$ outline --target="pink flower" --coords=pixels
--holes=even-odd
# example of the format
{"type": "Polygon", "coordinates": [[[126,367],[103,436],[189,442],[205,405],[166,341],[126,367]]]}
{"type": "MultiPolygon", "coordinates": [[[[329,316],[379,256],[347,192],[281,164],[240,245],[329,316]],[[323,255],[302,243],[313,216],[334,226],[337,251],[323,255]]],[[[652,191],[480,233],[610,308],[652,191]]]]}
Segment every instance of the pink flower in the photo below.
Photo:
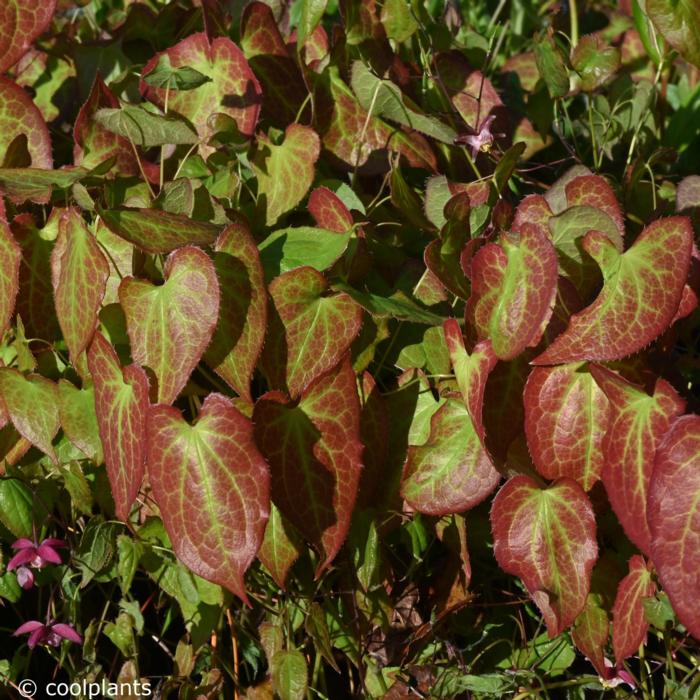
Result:
{"type": "Polygon", "coordinates": [[[491,126],[497,115],[491,114],[483,120],[476,131],[470,128],[471,133],[458,136],[455,142],[470,145],[472,158],[476,158],[480,151],[489,151],[494,142],[495,136],[503,136],[500,134],[493,134],[491,131],[491,126]]]}
{"type": "Polygon", "coordinates": [[[79,644],[83,642],[82,638],[71,625],[63,623],[57,623],[53,622],[45,624],[35,620],[23,623],[13,634],[13,636],[29,633],[28,644],[29,648],[32,649],[39,645],[47,644],[51,646],[58,646],[63,639],[79,644]]]}
{"type": "Polygon", "coordinates": [[[34,577],[33,573],[31,569],[25,566],[18,566],[16,574],[16,578],[18,583],[23,589],[28,590],[33,586],[34,582],[34,577]]]}
{"type": "Polygon", "coordinates": [[[12,548],[18,552],[8,563],[7,570],[11,571],[16,568],[29,566],[35,568],[41,568],[49,564],[61,564],[61,559],[59,554],[56,550],[57,547],[68,547],[67,543],[63,540],[52,538],[45,539],[39,544],[30,540],[22,537],[12,544],[12,548]]]}

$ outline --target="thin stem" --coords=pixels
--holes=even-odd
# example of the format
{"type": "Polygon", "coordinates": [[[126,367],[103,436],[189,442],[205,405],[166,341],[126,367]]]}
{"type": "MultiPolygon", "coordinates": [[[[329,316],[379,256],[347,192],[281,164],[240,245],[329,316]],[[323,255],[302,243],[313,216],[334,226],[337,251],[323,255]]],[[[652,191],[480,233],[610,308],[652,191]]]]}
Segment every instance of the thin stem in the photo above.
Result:
{"type": "Polygon", "coordinates": [[[226,616],[232,641],[233,659],[234,681],[234,700],[238,700],[239,666],[238,646],[235,631],[233,619],[230,609],[226,609],[226,616]]]}
{"type": "Polygon", "coordinates": [[[569,0],[570,28],[571,49],[575,48],[577,46],[579,39],[579,26],[577,4],[576,0],[569,0]]]}
{"type": "MultiPolygon", "coordinates": [[[[164,183],[164,146],[161,146],[160,151],[160,162],[159,185],[159,190],[162,191],[164,183]]],[[[166,88],[164,100],[164,116],[167,116],[168,110],[168,106],[170,87],[170,82],[168,81],[166,88]]]]}

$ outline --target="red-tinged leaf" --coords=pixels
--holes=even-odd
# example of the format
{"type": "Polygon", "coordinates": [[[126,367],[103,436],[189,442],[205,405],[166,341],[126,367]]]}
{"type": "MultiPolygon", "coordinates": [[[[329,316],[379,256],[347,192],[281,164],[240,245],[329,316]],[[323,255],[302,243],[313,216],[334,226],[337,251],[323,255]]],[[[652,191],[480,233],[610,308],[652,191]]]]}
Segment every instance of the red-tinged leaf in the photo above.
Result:
{"type": "Polygon", "coordinates": [[[56,7],[56,0],[48,0],[40,2],[30,2],[26,0],[7,0],[0,5],[0,73],[4,73],[19,60],[30,47],[34,40],[43,33],[50,23],[56,7]]]}
{"type": "Polygon", "coordinates": [[[558,635],[572,623],[584,608],[589,591],[591,572],[598,555],[594,512],[586,494],[576,482],[565,477],[558,480],[543,490],[528,476],[515,476],[502,487],[494,499],[491,510],[491,520],[494,539],[494,552],[497,562],[506,572],[520,577],[543,615],[550,638],[558,635]]]}
{"type": "Polygon", "coordinates": [[[90,169],[111,158],[116,158],[116,168],[122,175],[138,175],[139,169],[131,145],[128,140],[106,129],[93,118],[97,110],[104,108],[119,108],[119,100],[107,86],[98,72],[87,100],[80,108],[73,128],[74,147],[73,152],[74,164],[90,169]]]}
{"type": "Polygon", "coordinates": [[[408,504],[417,511],[438,516],[468,510],[484,500],[494,489],[500,480],[500,476],[483,444],[476,427],[463,401],[449,397],[431,418],[429,440],[423,445],[409,447],[402,480],[401,494],[408,504]]]}
{"type": "Polygon", "coordinates": [[[135,248],[133,244],[110,231],[100,217],[97,222],[95,235],[102,249],[106,251],[110,270],[103,301],[103,305],[118,303],[118,288],[122,278],[134,274],[134,266],[135,248]]]}
{"type": "Polygon", "coordinates": [[[2,199],[0,199],[0,337],[1,339],[8,327],[14,312],[16,299],[19,286],[20,266],[22,255],[21,249],[13,236],[5,215],[5,208],[2,199]]]}
{"type": "Polygon", "coordinates": [[[291,402],[280,392],[270,392],[259,399],[255,405],[253,420],[257,445],[269,462],[272,476],[272,501],[304,537],[318,548],[322,556],[316,572],[317,576],[328,567],[340,548],[348,532],[361,472],[362,443],[359,438],[360,408],[355,376],[347,356],[337,367],[308,387],[297,402],[291,402]]]}
{"type": "Polygon", "coordinates": [[[51,141],[46,124],[40,112],[26,92],[14,82],[4,77],[0,77],[0,153],[4,154],[12,142],[19,136],[23,134],[27,139],[27,148],[31,158],[31,167],[51,169],[53,164],[51,141]]]}
{"type": "Polygon", "coordinates": [[[513,231],[520,231],[523,224],[528,223],[537,226],[545,235],[549,235],[549,219],[554,215],[545,196],[533,194],[525,197],[517,206],[512,227],[513,231]]]}
{"type": "Polygon", "coordinates": [[[670,384],[661,378],[657,379],[653,394],[649,395],[642,387],[629,382],[610,370],[593,364],[590,369],[592,375],[609,400],[610,412],[609,424],[603,447],[604,459],[602,478],[611,505],[628,537],[648,557],[651,553],[651,537],[647,519],[648,490],[653,468],[654,456],[659,445],[674,419],[683,412],[685,404],[670,384]]]}
{"type": "Polygon", "coordinates": [[[251,162],[258,184],[258,200],[264,210],[266,225],[271,226],[283,215],[299,204],[308,191],[314,179],[315,165],[320,153],[320,141],[318,135],[310,128],[296,123],[287,127],[283,142],[279,145],[275,145],[262,134],[258,135],[258,148],[251,162]]]}
{"type": "Polygon", "coordinates": [[[244,9],[241,20],[241,47],[253,71],[261,82],[263,95],[262,106],[263,117],[269,119],[275,126],[284,127],[295,121],[308,91],[299,68],[287,47],[275,21],[271,8],[262,2],[250,2],[244,9]]]}
{"type": "Polygon", "coordinates": [[[252,423],[236,409],[228,398],[219,394],[211,394],[205,399],[195,425],[188,424],[177,409],[162,405],[153,406],[149,411],[147,462],[148,477],[166,529],[179,559],[199,576],[225,587],[248,603],[243,576],[259,549],[269,514],[270,473],[266,462],[255,446],[252,423]]]}
{"type": "Polygon", "coordinates": [[[574,165],[552,184],[544,196],[551,209],[554,214],[558,214],[565,210],[569,205],[567,200],[565,188],[568,183],[578,177],[592,174],[588,168],[582,165],[574,165]]]}
{"type": "Polygon", "coordinates": [[[619,203],[611,186],[603,177],[596,175],[580,175],[565,184],[565,192],[567,203],[569,207],[584,205],[601,210],[609,216],[615,223],[621,235],[625,233],[624,220],[619,203]]]}
{"type": "Polygon", "coordinates": [[[535,368],[529,376],[523,396],[525,411],[525,431],[529,450],[538,472],[546,478],[551,480],[566,476],[578,482],[585,491],[589,491],[600,478],[605,462],[603,443],[608,423],[609,412],[608,399],[596,382],[585,364],[569,364],[555,367],[535,368]]]}
{"type": "Polygon", "coordinates": [[[2,367],[0,371],[0,398],[4,403],[13,425],[23,437],[46,454],[57,464],[57,461],[52,442],[60,427],[58,408],[58,394],[56,384],[37,374],[23,375],[16,370],[2,367]]]}
{"type": "Polygon", "coordinates": [[[646,618],[643,603],[644,598],[652,597],[655,593],[656,587],[652,578],[651,568],[641,555],[634,555],[629,562],[629,572],[619,585],[613,609],[613,646],[616,662],[620,665],[623,660],[635,653],[644,641],[647,633],[649,623],[646,618]]]}
{"type": "Polygon", "coordinates": [[[59,233],[53,249],[51,259],[54,299],[58,321],[73,361],[87,348],[97,325],[99,309],[105,293],[107,279],[109,275],[109,265],[96,240],[77,210],[71,208],[62,213],[59,225],[59,233]]]}
{"type": "Polygon", "coordinates": [[[466,406],[480,439],[484,441],[484,429],[482,415],[484,393],[488,377],[490,373],[496,365],[497,359],[492,349],[490,341],[482,341],[475,346],[471,354],[467,353],[464,343],[462,332],[456,319],[448,319],[443,324],[444,334],[458,386],[463,397],[466,406]]]}
{"type": "Polygon", "coordinates": [[[338,196],[326,187],[320,187],[313,190],[309,197],[308,208],[318,227],[324,229],[340,233],[344,233],[351,229],[353,225],[353,217],[348,209],[338,196]]]}
{"type": "Polygon", "coordinates": [[[533,93],[540,78],[534,52],[523,52],[510,57],[505,62],[501,71],[504,74],[512,73],[516,75],[520,85],[527,93],[533,93]]]}
{"type": "Polygon", "coordinates": [[[57,235],[60,215],[60,209],[53,209],[44,228],[38,228],[33,217],[29,214],[20,214],[11,222],[11,228],[15,238],[21,247],[22,261],[19,270],[19,291],[16,301],[16,310],[24,322],[28,337],[36,337],[51,341],[60,337],[60,329],[56,316],[53,298],[52,279],[50,262],[53,241],[57,235]]]}
{"type": "Polygon", "coordinates": [[[324,59],[329,55],[330,45],[328,34],[320,23],[304,42],[303,51],[305,64],[312,70],[319,73],[324,69],[324,59]]]}
{"type": "Polygon", "coordinates": [[[519,235],[505,234],[501,236],[498,243],[488,243],[477,252],[472,261],[472,293],[467,305],[467,316],[474,324],[480,339],[490,338],[496,356],[505,360],[514,358],[527,347],[537,344],[551,315],[557,288],[557,264],[556,253],[552,244],[536,227],[523,225],[519,235]]]}
{"type": "Polygon", "coordinates": [[[604,286],[596,300],[582,311],[573,315],[566,331],[555,340],[533,363],[543,365],[589,360],[605,360],[620,359],[641,349],[665,331],[674,317],[680,303],[690,264],[693,234],[689,219],[685,217],[668,217],[654,222],[645,228],[633,245],[622,255],[606,235],[593,231],[587,233],[583,240],[583,248],[598,262],[603,274],[604,286]]]}
{"type": "Polygon", "coordinates": [[[252,402],[250,391],[250,381],[262,349],[267,323],[267,297],[264,281],[264,275],[257,247],[246,222],[241,218],[224,229],[215,243],[214,263],[220,287],[219,319],[210,344],[204,356],[205,361],[243,398],[252,402]]]}
{"type": "Polygon", "coordinates": [[[157,403],[170,404],[176,399],[211,340],[218,319],[219,303],[219,287],[214,265],[208,256],[198,248],[187,246],[174,252],[167,258],[164,268],[164,283],[160,286],[132,277],[123,280],[119,289],[120,302],[124,310],[133,358],[140,365],[152,370],[157,380],[157,403]]]}
{"type": "Polygon", "coordinates": [[[262,543],[257,555],[259,560],[271,574],[275,583],[284,590],[286,580],[289,570],[302,553],[304,546],[302,539],[290,523],[273,503],[271,503],[270,512],[262,543]]]}
{"type": "Polygon", "coordinates": [[[200,245],[204,246],[213,244],[221,230],[221,227],[211,223],[193,220],[185,216],[154,209],[142,208],[138,209],[100,210],[101,217],[107,227],[115,234],[132,243],[145,252],[154,254],[169,253],[186,245],[200,245]]]}
{"type": "Polygon", "coordinates": [[[582,612],[576,618],[572,632],[572,639],[577,648],[589,659],[600,677],[607,678],[609,672],[606,667],[604,651],[609,637],[610,622],[607,611],[599,604],[599,595],[589,594],[586,600],[586,604],[582,612]]]}
{"type": "Polygon", "coordinates": [[[146,455],[146,435],[149,385],[147,377],[143,369],[134,364],[122,369],[115,351],[101,333],[96,332],[88,352],[88,365],[94,381],[95,409],[100,438],[102,444],[107,472],[117,515],[122,520],[128,520],[130,509],[137,495],[143,479],[146,455]]]}
{"type": "Polygon", "coordinates": [[[700,175],[691,175],[686,177],[678,184],[676,194],[676,212],[690,214],[693,210],[700,206],[700,175]]]}
{"type": "MultiPolygon", "coordinates": [[[[241,50],[228,37],[219,37],[210,42],[205,32],[192,34],[163,53],[155,55],[144,67],[142,72],[141,91],[147,98],[162,108],[165,102],[166,89],[148,86],[143,79],[155,68],[161,55],[167,55],[172,68],[190,67],[209,77],[210,81],[192,90],[170,90],[168,97],[168,111],[177,113],[188,119],[195,127],[200,137],[205,144],[215,131],[209,117],[216,113],[226,114],[236,122],[239,132],[246,136],[251,136],[255,130],[262,100],[261,88],[255,75],[250,68],[241,50]]],[[[200,144],[201,154],[209,154],[214,149],[200,144]]]]}
{"type": "Polygon", "coordinates": [[[679,418],[674,422],[657,449],[649,489],[647,517],[651,533],[651,556],[663,588],[666,592],[680,621],[696,639],[700,639],[700,607],[697,602],[700,595],[700,580],[697,575],[700,568],[700,416],[688,415],[679,418]]]}
{"type": "Polygon", "coordinates": [[[265,368],[274,387],[287,387],[291,396],[296,398],[315,379],[335,366],[347,351],[360,329],[362,318],[362,308],[346,293],[329,294],[329,285],[321,273],[310,267],[300,267],[283,274],[273,280],[269,286],[275,313],[270,320],[270,337],[265,347],[265,368]]]}
{"type": "Polygon", "coordinates": [[[68,439],[90,459],[96,464],[101,464],[103,460],[103,450],[99,432],[95,403],[95,393],[93,385],[79,389],[67,380],[61,379],[58,384],[58,407],[61,426],[68,439]]]}

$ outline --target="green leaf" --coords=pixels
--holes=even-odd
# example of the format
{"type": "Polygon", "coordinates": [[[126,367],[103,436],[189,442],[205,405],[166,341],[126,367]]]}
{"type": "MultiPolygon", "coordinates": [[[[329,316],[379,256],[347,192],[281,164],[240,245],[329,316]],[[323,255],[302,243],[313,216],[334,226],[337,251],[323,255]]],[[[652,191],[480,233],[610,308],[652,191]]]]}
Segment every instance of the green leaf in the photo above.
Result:
{"type": "Polygon", "coordinates": [[[61,426],[68,439],[90,459],[97,464],[101,464],[103,460],[103,454],[95,408],[95,393],[92,386],[79,389],[66,380],[60,379],[58,385],[58,407],[61,426]]]}
{"type": "Polygon", "coordinates": [[[84,531],[79,544],[73,554],[73,558],[82,575],[80,588],[84,588],[96,576],[109,566],[115,554],[116,538],[121,527],[118,523],[110,522],[104,522],[96,518],[90,520],[84,531]]]}
{"type": "Polygon", "coordinates": [[[140,559],[143,553],[144,548],[140,541],[126,535],[119,535],[117,538],[117,551],[118,555],[117,570],[121,592],[125,595],[130,591],[132,582],[140,559]]]}
{"type": "Polygon", "coordinates": [[[297,30],[297,45],[300,50],[303,47],[306,40],[314,31],[320,22],[325,12],[328,0],[300,0],[301,10],[301,14],[297,30]]]}
{"type": "Polygon", "coordinates": [[[0,168],[0,191],[8,196],[11,200],[20,202],[28,200],[43,202],[47,201],[51,193],[55,189],[63,190],[68,188],[76,182],[88,175],[89,171],[81,167],[56,170],[48,170],[33,168],[0,168]]]}
{"type": "Polygon", "coordinates": [[[308,671],[305,658],[299,651],[292,651],[282,650],[277,652],[270,662],[273,688],[282,700],[303,700],[306,696],[308,671]]]}
{"type": "Polygon", "coordinates": [[[390,81],[379,78],[372,73],[371,69],[361,61],[355,61],[352,66],[352,73],[351,82],[352,88],[359,102],[364,109],[372,109],[372,114],[377,114],[385,117],[390,120],[417,130],[446,144],[453,144],[457,135],[453,129],[434,118],[422,113],[416,105],[407,97],[403,95],[399,87],[390,81]]]}
{"type": "Polygon", "coordinates": [[[157,62],[154,68],[143,78],[145,83],[153,87],[166,88],[178,90],[191,90],[211,81],[210,77],[189,66],[183,66],[173,69],[167,52],[159,55],[157,62]]]}
{"type": "Polygon", "coordinates": [[[270,573],[279,587],[284,589],[287,576],[291,567],[304,550],[304,542],[292,525],[282,514],[275,505],[271,503],[270,515],[265,530],[263,541],[257,555],[260,561],[270,573]]]}
{"type": "Polygon", "coordinates": [[[77,512],[87,515],[91,515],[93,506],[93,498],[90,486],[83,472],[79,463],[72,460],[69,464],[62,466],[61,471],[66,489],[70,495],[72,503],[77,512]]]}
{"type": "Polygon", "coordinates": [[[260,256],[265,272],[266,278],[270,280],[288,271],[305,266],[309,266],[320,272],[327,270],[343,255],[350,239],[350,232],[340,233],[319,228],[304,226],[281,229],[274,232],[259,244],[260,256]]]}
{"type": "Polygon", "coordinates": [[[14,535],[18,538],[33,538],[33,495],[29,488],[16,478],[4,477],[0,479],[0,522],[14,535]]]}
{"type": "Polygon", "coordinates": [[[571,58],[572,66],[581,77],[581,87],[585,92],[590,92],[600,87],[611,78],[620,66],[620,49],[606,43],[603,38],[598,35],[587,35],[582,37],[572,53],[571,58]]]}
{"type": "Polygon", "coordinates": [[[543,40],[535,42],[534,47],[537,66],[540,76],[544,81],[550,94],[554,98],[560,98],[565,96],[569,91],[569,79],[566,67],[562,56],[557,46],[551,37],[545,37],[543,40]]]}
{"type": "Polygon", "coordinates": [[[413,14],[413,10],[411,4],[408,0],[385,0],[382,6],[380,18],[388,38],[400,43],[406,41],[417,31],[419,26],[413,14]]]}
{"type": "Polygon", "coordinates": [[[667,41],[688,61],[700,67],[700,5],[694,0],[646,0],[646,11],[656,27],[667,41]]]}
{"type": "Polygon", "coordinates": [[[124,105],[120,108],[102,108],[96,111],[94,117],[95,121],[108,130],[128,140],[134,144],[148,148],[162,145],[195,144],[198,140],[197,133],[181,119],[170,116],[163,116],[150,112],[139,106],[131,105],[124,105]]]}
{"type": "Polygon", "coordinates": [[[258,190],[258,206],[264,213],[266,226],[271,226],[283,215],[299,204],[308,191],[314,179],[315,165],[320,153],[320,138],[311,128],[297,124],[292,124],[286,128],[283,142],[277,146],[262,134],[258,138],[258,147],[251,161],[252,168],[257,178],[258,190]]]}
{"type": "Polygon", "coordinates": [[[9,325],[15,309],[15,302],[18,291],[21,259],[22,255],[21,249],[14,238],[5,217],[5,209],[4,204],[0,204],[0,338],[3,336],[9,325]]]}

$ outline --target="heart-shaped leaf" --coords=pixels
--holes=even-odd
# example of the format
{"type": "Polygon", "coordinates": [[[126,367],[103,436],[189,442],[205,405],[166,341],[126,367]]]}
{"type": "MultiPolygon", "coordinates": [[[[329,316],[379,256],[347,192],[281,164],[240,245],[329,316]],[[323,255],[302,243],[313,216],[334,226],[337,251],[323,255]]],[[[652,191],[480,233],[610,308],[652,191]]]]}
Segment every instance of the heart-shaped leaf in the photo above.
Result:
{"type": "Polygon", "coordinates": [[[554,215],[546,198],[541,195],[532,194],[527,196],[521,200],[516,209],[512,226],[513,231],[520,231],[523,224],[528,223],[536,226],[546,235],[550,235],[549,222],[550,218],[554,215]]]}
{"type": "Polygon", "coordinates": [[[529,376],[523,396],[525,411],[525,431],[530,454],[539,473],[547,479],[554,479],[565,476],[572,478],[580,484],[585,491],[589,491],[600,478],[605,462],[603,443],[608,423],[609,410],[607,397],[599,387],[585,364],[568,364],[555,367],[535,368],[529,376]]]}
{"type": "Polygon", "coordinates": [[[360,477],[362,450],[359,434],[360,408],[355,375],[347,356],[337,367],[307,388],[297,402],[292,402],[279,392],[270,392],[257,401],[253,415],[257,445],[269,462],[272,476],[272,500],[282,513],[303,536],[317,547],[322,555],[317,571],[317,576],[329,565],[339,550],[348,532],[360,477]]]}
{"type": "Polygon", "coordinates": [[[252,423],[236,409],[228,398],[218,394],[211,394],[205,399],[195,425],[187,424],[178,409],[158,404],[150,409],[148,419],[147,469],[154,496],[160,508],[164,524],[179,559],[199,576],[226,587],[248,604],[243,576],[259,549],[268,517],[270,477],[267,464],[254,444],[252,423]]]}
{"type": "Polygon", "coordinates": [[[628,657],[636,653],[645,639],[649,623],[646,618],[643,603],[643,599],[652,597],[656,590],[651,570],[642,556],[634,555],[629,562],[629,572],[619,584],[613,610],[613,647],[616,661],[619,665],[628,657]]]}
{"type": "Polygon", "coordinates": [[[338,233],[344,233],[352,229],[353,225],[353,218],[347,207],[343,202],[336,194],[326,187],[319,187],[314,189],[309,197],[308,206],[309,211],[314,218],[318,227],[338,233]]]}
{"type": "Polygon", "coordinates": [[[182,66],[178,68],[174,68],[170,63],[170,59],[167,53],[160,55],[155,67],[151,72],[144,76],[144,82],[152,87],[165,88],[179,90],[191,90],[204,84],[211,81],[211,78],[188,66],[182,66]]]}
{"type": "Polygon", "coordinates": [[[59,225],[59,232],[51,255],[52,277],[57,318],[70,353],[74,362],[88,345],[96,328],[98,320],[97,316],[103,299],[109,274],[109,265],[95,238],[86,225],[81,215],[71,207],[63,213],[59,225]]]}
{"type": "Polygon", "coordinates": [[[279,587],[284,589],[287,576],[291,567],[301,554],[303,550],[304,544],[297,532],[272,502],[270,510],[270,515],[265,530],[263,541],[257,555],[261,562],[270,573],[279,587]]]}
{"type": "Polygon", "coordinates": [[[182,119],[155,114],[137,105],[130,105],[126,104],[118,108],[102,108],[97,110],[94,115],[95,121],[105,129],[127,140],[131,143],[147,148],[164,145],[193,144],[197,142],[198,138],[197,133],[182,119]]]}
{"type": "Polygon", "coordinates": [[[4,73],[23,56],[37,37],[42,34],[50,23],[55,11],[56,0],[48,0],[38,3],[25,0],[8,0],[0,5],[0,73],[4,73]]]}
{"type": "Polygon", "coordinates": [[[566,477],[559,479],[547,488],[539,488],[535,481],[529,477],[520,475],[512,478],[501,488],[494,500],[491,510],[491,521],[494,539],[494,554],[499,564],[506,572],[520,577],[543,615],[550,638],[558,635],[572,623],[584,608],[589,591],[591,571],[598,555],[595,520],[593,509],[585,493],[575,481],[566,477]]]}
{"type": "Polygon", "coordinates": [[[555,299],[557,284],[557,264],[556,253],[552,244],[539,229],[524,223],[519,234],[503,234],[497,243],[486,244],[477,252],[472,261],[472,292],[467,305],[467,316],[474,324],[480,339],[490,338],[496,356],[504,360],[514,358],[526,348],[537,343],[551,314],[555,299]]]}
{"type": "Polygon", "coordinates": [[[95,393],[93,385],[79,389],[67,380],[61,379],[58,384],[58,407],[61,426],[68,439],[96,464],[101,464],[103,460],[103,449],[100,437],[95,405],[95,393]]]}
{"type": "Polygon", "coordinates": [[[143,479],[146,453],[146,434],[149,386],[147,377],[143,369],[134,364],[122,369],[115,351],[101,333],[96,332],[88,351],[88,366],[94,382],[95,409],[100,437],[117,516],[124,521],[128,520],[130,509],[137,495],[143,479]]]}
{"type": "Polygon", "coordinates": [[[645,7],[649,17],[665,39],[687,60],[700,67],[700,32],[698,28],[700,24],[700,7],[691,0],[646,0],[645,7]]]}
{"type": "MultiPolygon", "coordinates": [[[[257,79],[251,70],[241,50],[228,37],[219,37],[210,42],[205,32],[192,34],[164,52],[169,58],[171,67],[175,69],[186,67],[196,70],[211,80],[194,89],[184,91],[168,90],[168,111],[177,113],[188,119],[195,127],[202,142],[206,143],[214,133],[209,118],[214,113],[224,113],[235,121],[239,132],[247,137],[253,134],[260,110],[261,90],[257,79]]],[[[141,86],[142,93],[161,108],[165,106],[166,89],[149,86],[143,79],[141,86]]],[[[142,72],[144,78],[155,69],[162,54],[157,54],[145,66],[142,72]]],[[[212,152],[210,147],[199,147],[203,154],[212,152]]]]}
{"type": "Polygon", "coordinates": [[[648,492],[656,450],[673,420],[683,412],[685,404],[670,384],[662,379],[657,379],[653,394],[649,395],[643,388],[629,382],[610,370],[594,364],[589,370],[609,400],[609,421],[603,447],[604,459],[602,477],[610,503],[628,537],[648,557],[651,553],[651,539],[647,518],[647,506],[648,492]]]}
{"type": "Polygon", "coordinates": [[[360,329],[363,310],[345,293],[329,294],[328,283],[322,274],[310,267],[300,267],[279,276],[268,286],[275,312],[270,319],[269,337],[264,351],[265,369],[275,387],[286,387],[293,398],[298,396],[316,378],[336,365],[347,351],[360,329]]]}
{"type": "Polygon", "coordinates": [[[195,221],[185,216],[154,209],[120,209],[100,210],[100,214],[105,224],[112,232],[129,241],[146,252],[155,254],[171,252],[186,245],[209,245],[214,242],[221,229],[219,226],[206,222],[195,221]]]}
{"type": "MultiPolygon", "coordinates": [[[[602,176],[590,174],[578,174],[563,181],[563,185],[567,207],[584,206],[589,206],[606,213],[615,223],[621,236],[625,233],[624,220],[619,203],[611,186],[602,176]]],[[[573,175],[579,171],[572,168],[567,175],[573,175]]]]}
{"type": "Polygon", "coordinates": [[[17,137],[23,134],[27,139],[27,148],[31,157],[31,165],[35,168],[52,168],[53,163],[51,141],[46,124],[40,112],[26,92],[14,82],[4,77],[0,77],[0,153],[4,154],[6,150],[17,137]]]}
{"type": "Polygon", "coordinates": [[[242,397],[251,402],[250,381],[262,348],[267,324],[267,297],[259,253],[247,224],[242,219],[231,224],[224,229],[215,243],[214,263],[220,287],[219,319],[213,337],[204,357],[205,361],[242,397]]]}
{"type": "Polygon", "coordinates": [[[133,358],[139,364],[152,370],[158,382],[157,395],[159,403],[171,404],[177,397],[210,341],[217,322],[219,306],[219,288],[214,265],[208,256],[198,248],[189,246],[176,250],[167,258],[164,268],[164,284],[157,286],[148,281],[128,277],[123,280],[119,289],[119,299],[124,310],[133,358]]]}
{"type": "Polygon", "coordinates": [[[14,312],[19,283],[20,266],[22,255],[20,247],[15,240],[5,217],[5,207],[0,198],[0,338],[3,336],[8,327],[14,312]]]}
{"type": "Polygon", "coordinates": [[[636,352],[659,336],[670,324],[680,303],[690,264],[693,235],[689,219],[685,217],[669,217],[655,221],[646,227],[635,242],[626,252],[621,254],[607,236],[595,231],[588,232],[583,240],[583,247],[598,263],[603,273],[604,285],[596,300],[589,306],[572,316],[568,328],[532,363],[542,365],[591,360],[605,360],[618,359],[636,352]]]}
{"type": "Polygon", "coordinates": [[[284,214],[294,208],[304,198],[314,179],[315,165],[320,153],[320,138],[311,128],[298,124],[292,124],[286,128],[283,142],[278,145],[274,144],[261,133],[258,138],[258,147],[251,164],[257,177],[258,189],[258,203],[264,212],[266,225],[271,226],[284,214]]]}
{"type": "Polygon", "coordinates": [[[671,602],[680,621],[696,639],[700,639],[700,608],[697,603],[700,593],[700,580],[697,575],[700,568],[700,463],[700,416],[688,415],[679,418],[674,422],[657,449],[650,483],[647,516],[651,534],[651,548],[652,560],[658,572],[659,579],[671,602]]]}

